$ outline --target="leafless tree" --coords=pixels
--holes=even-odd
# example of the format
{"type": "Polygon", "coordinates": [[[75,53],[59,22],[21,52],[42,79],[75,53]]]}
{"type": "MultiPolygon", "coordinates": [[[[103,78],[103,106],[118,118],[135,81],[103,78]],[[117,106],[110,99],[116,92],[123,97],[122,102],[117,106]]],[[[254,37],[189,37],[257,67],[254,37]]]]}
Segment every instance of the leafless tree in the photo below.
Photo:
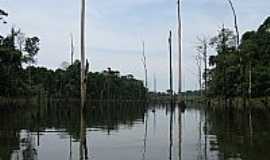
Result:
{"type": "Polygon", "coordinates": [[[83,110],[85,106],[86,100],[86,69],[85,60],[86,62],[85,53],[85,16],[86,4],[85,0],[82,0],[81,3],[82,3],[81,6],[81,109],[83,110]]]}
{"type": "Polygon", "coordinates": [[[236,11],[234,6],[232,2],[232,0],[227,0],[231,8],[234,18],[234,24],[236,35],[236,46],[239,47],[240,41],[240,35],[239,31],[238,22],[236,11]]]}
{"type": "Polygon", "coordinates": [[[172,66],[172,33],[173,32],[169,31],[169,37],[168,41],[169,45],[169,62],[170,76],[169,74],[170,78],[170,94],[172,100],[173,92],[173,73],[172,69],[173,71],[172,66]]]}
{"type": "Polygon", "coordinates": [[[70,54],[71,58],[71,66],[73,64],[74,60],[74,45],[73,34],[71,34],[70,37],[71,38],[70,41],[70,46],[71,44],[70,48],[71,56],[70,54]]]}
{"type": "Polygon", "coordinates": [[[204,81],[204,83],[205,95],[207,91],[207,77],[208,77],[207,73],[208,69],[207,66],[208,50],[208,41],[206,37],[202,37],[202,38],[199,37],[197,38],[199,43],[196,49],[198,50],[196,51],[200,54],[200,58],[201,56],[204,62],[204,73],[203,75],[205,83],[204,81]]]}
{"type": "Polygon", "coordinates": [[[145,87],[148,88],[148,73],[147,64],[147,60],[145,52],[145,43],[143,40],[142,47],[143,47],[142,50],[142,61],[144,69],[145,75],[145,87]]]}
{"type": "Polygon", "coordinates": [[[179,85],[178,92],[180,95],[182,91],[182,25],[181,10],[181,1],[179,0],[177,0],[177,6],[178,22],[178,44],[179,60],[179,77],[178,81],[179,85]]]}
{"type": "Polygon", "coordinates": [[[198,68],[198,74],[199,86],[201,95],[202,97],[202,58],[201,54],[197,54],[195,57],[195,61],[198,68]]]}

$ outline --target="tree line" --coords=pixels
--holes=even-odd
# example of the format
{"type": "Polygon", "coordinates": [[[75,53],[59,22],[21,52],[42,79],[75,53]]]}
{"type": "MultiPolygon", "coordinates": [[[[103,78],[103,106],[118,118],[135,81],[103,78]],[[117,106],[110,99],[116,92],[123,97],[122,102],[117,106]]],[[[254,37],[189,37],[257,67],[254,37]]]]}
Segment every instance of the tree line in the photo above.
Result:
{"type": "Polygon", "coordinates": [[[270,96],[270,17],[268,17],[260,27],[255,31],[249,31],[243,34],[239,46],[238,44],[237,36],[233,31],[228,28],[223,27],[218,31],[218,35],[210,39],[209,43],[207,45],[214,49],[217,54],[209,57],[209,63],[210,69],[207,69],[205,73],[205,87],[207,96],[212,97],[216,97],[221,96],[226,98],[241,97],[248,97],[253,98],[257,97],[270,96]]]}
{"type": "MultiPolygon", "coordinates": [[[[40,50],[39,45],[40,41],[38,37],[28,37],[18,29],[12,28],[10,33],[6,36],[0,36],[0,97],[17,98],[39,96],[51,98],[80,98],[80,61],[76,60],[73,64],[61,69],[52,70],[44,67],[37,67],[33,65],[36,61],[36,56],[40,50]]],[[[133,100],[144,99],[146,94],[147,90],[144,86],[142,81],[135,79],[133,75],[130,74],[125,76],[120,75],[119,71],[114,71],[109,68],[100,73],[96,72],[87,73],[87,97],[93,99],[128,99],[133,100]]]]}

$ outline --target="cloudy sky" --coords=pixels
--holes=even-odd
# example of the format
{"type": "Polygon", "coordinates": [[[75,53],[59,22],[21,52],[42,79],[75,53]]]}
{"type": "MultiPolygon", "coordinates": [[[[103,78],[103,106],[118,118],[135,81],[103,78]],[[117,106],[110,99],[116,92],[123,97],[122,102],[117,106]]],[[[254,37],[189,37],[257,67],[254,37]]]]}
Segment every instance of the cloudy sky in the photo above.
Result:
{"type": "MultiPolygon", "coordinates": [[[[175,84],[177,84],[177,58],[176,29],[177,25],[176,20],[176,0],[87,0],[87,56],[91,63],[91,71],[101,71],[109,67],[121,71],[122,74],[132,73],[139,79],[143,79],[143,68],[141,62],[141,44],[144,39],[146,46],[146,53],[148,58],[150,89],[152,89],[152,79],[154,72],[157,76],[158,90],[165,91],[168,87],[168,47],[167,42],[169,29],[172,29],[174,34],[174,54],[175,84]]],[[[79,58],[79,54],[80,0],[0,0],[0,8],[4,9],[9,12],[8,25],[0,25],[0,33],[7,33],[11,26],[20,27],[25,34],[29,36],[38,36],[41,40],[41,48],[38,58],[38,65],[45,66],[54,69],[60,66],[63,61],[69,61],[70,45],[69,39],[71,33],[74,34],[76,46],[76,58],[79,58]]],[[[182,7],[184,35],[183,42],[183,83],[184,89],[194,89],[198,88],[196,70],[194,63],[195,47],[197,43],[197,37],[202,36],[213,37],[224,23],[226,27],[233,27],[233,18],[228,3],[224,0],[183,0],[182,7]]],[[[263,22],[266,17],[270,15],[270,0],[233,0],[239,17],[240,33],[250,30],[254,30],[263,22]]]]}

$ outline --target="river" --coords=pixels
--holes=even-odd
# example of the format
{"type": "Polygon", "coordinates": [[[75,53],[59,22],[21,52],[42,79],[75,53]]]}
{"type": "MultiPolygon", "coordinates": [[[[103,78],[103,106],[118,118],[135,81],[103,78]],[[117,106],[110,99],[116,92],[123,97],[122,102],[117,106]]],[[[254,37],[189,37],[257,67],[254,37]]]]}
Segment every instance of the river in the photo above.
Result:
{"type": "Polygon", "coordinates": [[[177,108],[179,106],[161,105],[151,105],[147,106],[139,103],[105,103],[100,104],[96,104],[88,108],[84,115],[80,117],[79,105],[73,105],[67,104],[63,105],[40,107],[28,107],[14,111],[0,111],[0,160],[81,160],[85,159],[94,160],[226,160],[270,160],[270,116],[269,111],[263,110],[251,110],[245,111],[239,110],[207,109],[203,106],[199,105],[188,105],[185,110],[177,108]]]}

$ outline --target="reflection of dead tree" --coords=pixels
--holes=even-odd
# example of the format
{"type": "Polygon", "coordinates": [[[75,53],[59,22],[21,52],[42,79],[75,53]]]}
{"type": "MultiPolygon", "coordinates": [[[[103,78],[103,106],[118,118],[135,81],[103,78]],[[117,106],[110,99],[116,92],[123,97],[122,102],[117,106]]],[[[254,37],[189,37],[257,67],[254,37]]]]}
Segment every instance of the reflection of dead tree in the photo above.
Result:
{"type": "Polygon", "coordinates": [[[204,116],[205,120],[204,118],[205,123],[204,121],[205,125],[204,123],[204,146],[205,144],[204,148],[204,152],[205,160],[209,159],[208,158],[208,153],[207,155],[208,149],[208,136],[207,138],[208,134],[208,129],[207,114],[207,109],[205,109],[204,113],[205,115],[204,116]]]}
{"type": "Polygon", "coordinates": [[[146,114],[145,117],[146,115],[145,125],[145,129],[144,133],[145,131],[144,136],[144,145],[143,156],[143,160],[145,160],[147,148],[147,143],[148,129],[148,110],[146,110],[146,114]]]}
{"type": "Polygon", "coordinates": [[[170,127],[169,131],[170,129],[169,134],[169,160],[172,160],[172,156],[173,144],[173,119],[174,109],[174,105],[172,101],[171,100],[170,107],[170,127]]]}
{"type": "Polygon", "coordinates": [[[70,140],[69,138],[70,142],[70,146],[68,147],[70,147],[69,160],[72,160],[72,136],[70,134],[70,140]]]}
{"type": "Polygon", "coordinates": [[[203,112],[202,111],[204,110],[200,110],[199,113],[199,127],[198,128],[199,132],[199,136],[198,139],[199,137],[198,141],[199,145],[198,143],[199,150],[198,157],[197,159],[199,160],[203,160],[202,145],[202,123],[203,121],[202,116],[203,112]]]}
{"type": "Polygon", "coordinates": [[[31,133],[27,133],[27,137],[22,139],[23,140],[21,140],[25,148],[22,151],[23,160],[37,160],[37,154],[38,154],[36,149],[35,149],[33,141],[33,137],[29,134],[31,133]]]}
{"type": "Polygon", "coordinates": [[[83,110],[81,110],[81,122],[80,126],[81,124],[80,129],[80,160],[87,160],[88,158],[88,149],[87,144],[86,131],[85,116],[83,110]]]}
{"type": "Polygon", "coordinates": [[[183,159],[182,158],[182,117],[181,108],[179,105],[178,110],[178,122],[179,132],[178,130],[179,134],[178,132],[179,136],[178,134],[179,138],[178,136],[179,140],[178,138],[179,142],[179,154],[178,152],[179,156],[179,160],[183,159]]]}
{"type": "Polygon", "coordinates": [[[70,39],[71,37],[70,41],[71,40],[70,44],[71,46],[70,45],[71,49],[70,47],[71,56],[70,54],[71,58],[71,65],[73,65],[74,59],[74,45],[73,36],[71,33],[70,37],[71,35],[70,39]]]}

